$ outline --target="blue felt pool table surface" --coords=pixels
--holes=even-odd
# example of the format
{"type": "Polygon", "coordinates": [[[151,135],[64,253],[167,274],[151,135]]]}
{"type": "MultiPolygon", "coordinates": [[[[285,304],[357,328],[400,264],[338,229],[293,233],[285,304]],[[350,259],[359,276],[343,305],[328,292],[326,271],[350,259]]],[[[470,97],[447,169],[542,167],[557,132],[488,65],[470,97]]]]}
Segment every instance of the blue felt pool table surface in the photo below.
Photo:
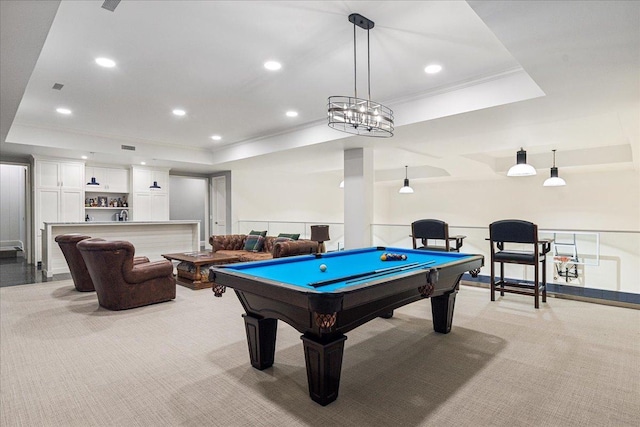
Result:
{"type": "Polygon", "coordinates": [[[432,251],[385,247],[379,248],[370,248],[349,250],[327,253],[317,256],[300,256],[276,259],[267,261],[226,265],[224,268],[261,279],[302,288],[310,291],[325,292],[345,291],[352,287],[358,287],[371,281],[387,278],[396,274],[402,274],[417,271],[421,269],[439,268],[447,264],[475,256],[461,253],[432,251]],[[366,277],[352,278],[356,275],[394,267],[404,267],[408,269],[386,273],[382,272],[366,277]],[[389,253],[407,256],[407,260],[391,260],[383,261],[380,255],[389,253]],[[336,280],[349,277],[347,279],[315,287],[311,284],[320,282],[336,280]],[[324,272],[319,269],[323,263],[327,268],[324,272]]]}

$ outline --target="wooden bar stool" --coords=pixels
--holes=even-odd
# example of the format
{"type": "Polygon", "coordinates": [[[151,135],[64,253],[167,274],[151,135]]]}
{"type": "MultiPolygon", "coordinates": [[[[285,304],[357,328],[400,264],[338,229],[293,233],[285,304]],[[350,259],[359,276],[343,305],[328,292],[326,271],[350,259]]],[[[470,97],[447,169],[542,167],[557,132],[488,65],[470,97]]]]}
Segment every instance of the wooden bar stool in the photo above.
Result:
{"type": "Polygon", "coordinates": [[[546,255],[550,250],[551,240],[539,240],[537,225],[530,222],[519,220],[500,220],[489,225],[491,250],[491,301],[495,301],[495,292],[498,285],[501,297],[506,292],[534,296],[534,306],[538,310],[540,293],[542,293],[542,302],[546,302],[546,255]],[[530,265],[534,267],[534,285],[504,280],[504,263],[530,265]],[[496,282],[495,271],[495,263],[500,263],[500,279],[496,282]],[[519,249],[507,248],[505,243],[512,247],[516,244],[520,247],[524,246],[526,249],[519,249]],[[542,269],[541,281],[539,268],[542,269]]]}
{"type": "Polygon", "coordinates": [[[460,247],[463,245],[463,241],[466,236],[458,235],[450,237],[447,223],[436,219],[423,219],[411,223],[412,231],[413,249],[420,249],[459,252],[460,247]],[[442,241],[442,245],[434,244],[430,245],[428,240],[442,241]],[[418,241],[423,245],[418,248],[418,241]],[[455,242],[455,247],[450,243],[455,242]]]}

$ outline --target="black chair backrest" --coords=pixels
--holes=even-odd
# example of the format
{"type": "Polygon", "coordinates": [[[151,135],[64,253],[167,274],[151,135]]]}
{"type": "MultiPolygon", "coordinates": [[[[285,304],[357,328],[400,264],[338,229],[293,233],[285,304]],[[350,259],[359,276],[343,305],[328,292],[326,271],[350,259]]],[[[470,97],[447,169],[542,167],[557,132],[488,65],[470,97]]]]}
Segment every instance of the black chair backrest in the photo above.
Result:
{"type": "Polygon", "coordinates": [[[528,221],[518,220],[501,220],[490,224],[490,240],[497,242],[526,243],[537,243],[538,240],[537,225],[528,221]]]}
{"type": "Polygon", "coordinates": [[[443,221],[432,219],[422,219],[424,220],[419,220],[412,223],[412,233],[414,238],[423,239],[448,239],[448,225],[443,221]]]}

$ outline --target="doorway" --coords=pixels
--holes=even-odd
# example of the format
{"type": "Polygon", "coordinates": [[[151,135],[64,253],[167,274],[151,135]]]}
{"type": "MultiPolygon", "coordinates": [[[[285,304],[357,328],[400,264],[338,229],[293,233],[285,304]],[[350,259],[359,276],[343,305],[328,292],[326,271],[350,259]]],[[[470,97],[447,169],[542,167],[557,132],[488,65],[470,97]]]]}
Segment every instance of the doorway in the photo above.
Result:
{"type": "Polygon", "coordinates": [[[230,197],[230,172],[225,172],[224,174],[211,177],[211,190],[210,199],[211,203],[210,216],[211,226],[210,228],[213,235],[219,235],[230,234],[230,220],[231,214],[230,197]]]}
{"type": "Polygon", "coordinates": [[[19,164],[8,164],[2,163],[0,167],[0,219],[0,257],[21,257],[29,260],[29,234],[27,225],[28,205],[28,166],[19,164]]]}
{"type": "Polygon", "coordinates": [[[170,220],[196,220],[200,222],[200,234],[199,239],[201,248],[207,245],[209,230],[209,225],[206,219],[209,215],[208,211],[207,194],[207,186],[208,180],[206,177],[170,175],[170,220]]]}

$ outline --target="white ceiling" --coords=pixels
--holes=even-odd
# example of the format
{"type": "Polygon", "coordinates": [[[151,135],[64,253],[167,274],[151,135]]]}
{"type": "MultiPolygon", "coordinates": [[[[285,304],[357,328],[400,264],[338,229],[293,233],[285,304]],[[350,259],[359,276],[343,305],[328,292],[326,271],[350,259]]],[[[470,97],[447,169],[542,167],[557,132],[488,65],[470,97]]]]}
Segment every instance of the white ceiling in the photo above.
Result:
{"type": "MultiPolygon", "coordinates": [[[[89,162],[170,166],[174,171],[203,173],[244,168],[289,166],[292,172],[341,174],[344,148],[373,147],[377,181],[397,182],[409,164],[412,179],[491,179],[505,174],[521,145],[528,151],[530,164],[548,171],[554,147],[563,173],[640,168],[640,1],[517,1],[420,1],[283,2],[261,1],[122,1],[113,13],[101,8],[102,1],[61,1],[56,14],[51,2],[2,1],[2,63],[25,64],[2,70],[2,157],[38,154],[76,158],[88,154],[89,162]],[[377,22],[371,33],[371,97],[395,109],[396,133],[389,139],[353,137],[326,126],[326,97],[353,94],[353,27],[346,18],[355,11],[377,22]],[[108,56],[118,63],[112,70],[99,67],[93,61],[98,56],[108,56]],[[284,65],[277,73],[264,70],[263,63],[274,58],[284,65]],[[424,66],[436,62],[445,68],[436,76],[424,74],[424,66]],[[41,51],[31,38],[48,31],[41,51]],[[61,116],[54,111],[60,105],[74,110],[71,116],[61,116]],[[181,118],[171,115],[172,108],[183,108],[188,114],[181,118]],[[122,151],[121,144],[136,146],[136,152],[122,151]],[[297,118],[285,117],[286,110],[299,111],[297,118]],[[210,140],[212,134],[223,135],[220,143],[210,140]],[[51,89],[54,83],[65,84],[61,91],[51,89]],[[38,58],[34,65],[29,69],[29,57],[38,58]],[[24,96],[15,95],[22,85],[24,96]]],[[[358,28],[358,94],[366,97],[366,32],[358,28]]]]}

